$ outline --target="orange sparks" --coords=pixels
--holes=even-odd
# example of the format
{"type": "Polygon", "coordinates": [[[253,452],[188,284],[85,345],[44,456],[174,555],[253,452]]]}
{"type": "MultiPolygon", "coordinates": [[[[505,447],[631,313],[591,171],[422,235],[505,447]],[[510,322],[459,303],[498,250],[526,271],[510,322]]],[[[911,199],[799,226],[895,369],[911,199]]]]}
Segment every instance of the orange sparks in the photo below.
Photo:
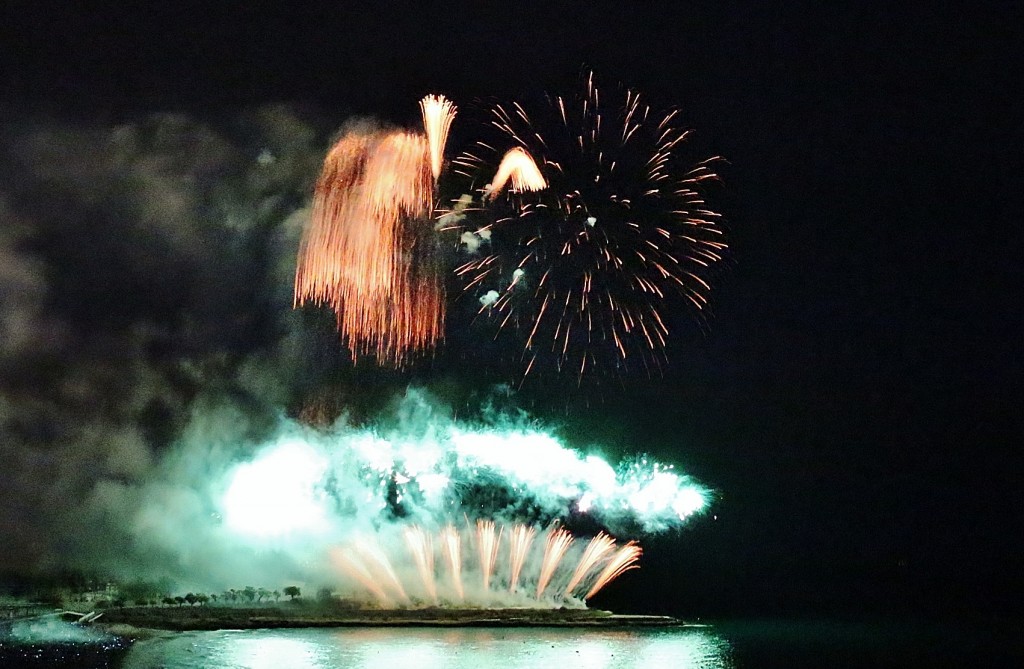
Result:
{"type": "Polygon", "coordinates": [[[496,531],[496,527],[493,521],[478,520],[476,526],[477,541],[481,567],[482,583],[484,591],[489,589],[500,545],[501,532],[496,531]]]}
{"type": "Polygon", "coordinates": [[[434,562],[433,543],[431,537],[421,527],[413,526],[406,529],[405,534],[405,539],[418,570],[426,593],[433,605],[438,603],[436,584],[434,578],[434,562]]]}
{"type": "Polygon", "coordinates": [[[462,580],[461,571],[461,538],[459,532],[453,525],[449,524],[442,529],[441,534],[441,542],[445,557],[448,563],[452,581],[457,595],[460,601],[464,601],[465,597],[462,580]]]}
{"type": "Polygon", "coordinates": [[[336,548],[331,551],[331,558],[337,568],[347,574],[359,583],[375,596],[381,605],[386,605],[391,602],[387,595],[363,564],[354,556],[348,554],[340,549],[336,548]]]}
{"type": "Polygon", "coordinates": [[[531,155],[521,148],[516,147],[506,152],[501,161],[494,177],[485,189],[486,197],[495,197],[506,185],[511,178],[513,192],[538,191],[547,188],[547,183],[531,155]]]}
{"type": "Polygon", "coordinates": [[[336,312],[339,330],[354,357],[372,352],[380,364],[403,365],[411,354],[434,347],[444,334],[444,287],[434,258],[432,214],[433,188],[429,140],[422,135],[399,131],[346,134],[329,152],[316,187],[311,219],[300,245],[295,282],[295,305],[310,303],[329,306],[336,312]]]}
{"type": "Polygon", "coordinates": [[[641,549],[635,542],[631,541],[619,549],[600,573],[593,585],[583,599],[590,599],[608,583],[630,569],[639,568],[638,561],[642,553],[641,549]]]}
{"type": "Polygon", "coordinates": [[[427,95],[420,102],[420,106],[429,147],[429,156],[432,174],[435,181],[438,179],[443,165],[445,147],[449,130],[457,111],[456,106],[442,95],[427,95]]]}
{"type": "Polygon", "coordinates": [[[517,524],[512,529],[509,534],[510,566],[509,591],[514,593],[517,587],[521,571],[526,560],[528,553],[536,532],[535,528],[517,524]]]}
{"type": "Polygon", "coordinates": [[[570,596],[572,592],[593,568],[611,551],[615,548],[615,541],[602,531],[589,542],[564,592],[564,596],[570,596]]]}
{"type": "Polygon", "coordinates": [[[536,599],[540,599],[566,552],[575,540],[568,531],[562,528],[558,528],[553,530],[548,534],[537,584],[536,599]]]}

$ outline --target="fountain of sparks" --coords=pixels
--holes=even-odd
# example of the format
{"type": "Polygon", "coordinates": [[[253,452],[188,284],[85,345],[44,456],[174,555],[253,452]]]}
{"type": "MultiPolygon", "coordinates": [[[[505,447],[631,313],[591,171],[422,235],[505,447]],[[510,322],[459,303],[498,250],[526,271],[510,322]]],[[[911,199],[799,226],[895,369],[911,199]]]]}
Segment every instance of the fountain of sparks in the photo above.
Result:
{"type": "Polygon", "coordinates": [[[627,571],[637,568],[642,551],[635,541],[619,544],[609,535],[601,533],[591,539],[581,551],[573,554],[575,539],[566,529],[556,526],[540,532],[534,527],[522,524],[505,525],[488,520],[480,520],[461,529],[450,523],[434,533],[414,524],[403,528],[404,547],[386,548],[383,543],[364,537],[333,550],[332,559],[338,571],[366,592],[381,607],[411,607],[441,605],[476,607],[507,606],[534,608],[562,606],[583,606],[609,583],[627,571]],[[539,533],[543,541],[535,541],[539,533]]]}

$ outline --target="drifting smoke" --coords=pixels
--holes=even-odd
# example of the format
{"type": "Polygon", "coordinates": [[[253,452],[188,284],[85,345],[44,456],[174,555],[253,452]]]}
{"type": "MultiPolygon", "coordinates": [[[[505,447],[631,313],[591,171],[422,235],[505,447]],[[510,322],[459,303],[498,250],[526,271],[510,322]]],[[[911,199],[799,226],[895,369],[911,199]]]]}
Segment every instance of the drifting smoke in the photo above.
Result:
{"type": "MultiPolygon", "coordinates": [[[[554,603],[572,597],[586,598],[621,572],[610,567],[599,573],[615,544],[608,537],[598,553],[577,558],[587,564],[557,599],[540,597],[555,572],[543,573],[545,560],[560,560],[569,546],[549,546],[533,540],[536,532],[562,520],[584,515],[603,526],[653,533],[679,526],[704,507],[706,491],[669,468],[643,458],[616,469],[598,455],[583,455],[533,424],[502,419],[488,424],[467,424],[451,419],[420,391],[409,391],[392,420],[362,429],[341,421],[329,430],[317,430],[286,420],[260,446],[216,441],[207,426],[197,426],[176,457],[165,462],[164,476],[142,490],[120,490],[131,497],[136,511],[129,524],[140,531],[135,541],[152,541],[147,552],[162,553],[180,563],[185,557],[213,583],[223,585],[245,573],[268,582],[286,578],[333,582],[371,595],[381,603],[407,603],[411,591],[423,602],[438,602],[436,573],[445,572],[443,600],[493,604],[495,592],[508,591],[504,602],[554,603]],[[489,523],[490,532],[464,533],[467,523],[489,523]],[[391,584],[379,592],[370,586],[386,576],[391,584]],[[584,576],[591,577],[590,591],[576,588],[584,576]],[[503,533],[494,529],[496,520],[510,528],[503,533]],[[328,555],[338,571],[328,571],[328,555]]],[[[639,553],[627,546],[619,561],[627,568],[639,553]]]]}
{"type": "MultiPolygon", "coordinates": [[[[175,114],[154,115],[113,127],[10,119],[0,125],[0,164],[6,177],[0,188],[0,462],[0,569],[22,572],[67,567],[130,573],[133,563],[151,561],[134,543],[130,514],[134,491],[165,475],[184,430],[192,422],[230,416],[235,435],[263,434],[282,407],[293,406],[324,377],[319,369],[345,359],[328,354],[332,333],[290,309],[294,256],[327,131],[310,115],[286,107],[268,107],[210,122],[175,114]]],[[[191,464],[197,475],[205,465],[191,464]]]]}

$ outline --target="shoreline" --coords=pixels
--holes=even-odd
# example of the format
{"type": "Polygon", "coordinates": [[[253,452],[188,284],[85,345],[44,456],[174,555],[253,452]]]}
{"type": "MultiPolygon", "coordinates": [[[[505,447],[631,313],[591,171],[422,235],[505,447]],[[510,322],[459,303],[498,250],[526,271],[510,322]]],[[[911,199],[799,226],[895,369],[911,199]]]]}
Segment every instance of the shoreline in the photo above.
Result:
{"type": "Polygon", "coordinates": [[[685,626],[683,621],[667,616],[616,614],[607,611],[588,609],[453,609],[436,607],[420,609],[343,609],[332,607],[255,607],[199,607],[129,607],[107,610],[93,626],[121,636],[148,636],[157,631],[192,631],[343,627],[622,627],[685,626]],[[138,630],[138,634],[124,634],[131,630],[138,630]]]}

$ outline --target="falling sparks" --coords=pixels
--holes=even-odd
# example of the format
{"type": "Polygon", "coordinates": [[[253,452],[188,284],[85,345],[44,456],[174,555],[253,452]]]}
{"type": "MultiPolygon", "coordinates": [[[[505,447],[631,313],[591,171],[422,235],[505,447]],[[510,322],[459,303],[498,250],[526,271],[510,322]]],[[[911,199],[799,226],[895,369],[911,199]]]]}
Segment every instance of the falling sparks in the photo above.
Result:
{"type": "Polygon", "coordinates": [[[353,131],[342,137],[328,153],[315,192],[311,217],[300,244],[295,280],[295,305],[327,305],[336,312],[339,331],[355,359],[362,354],[373,354],[379,363],[400,366],[414,353],[434,348],[443,336],[445,306],[444,287],[436,252],[432,218],[435,183],[443,162],[444,142],[456,109],[441,96],[428,96],[421,104],[427,135],[402,131],[353,131]]]}

